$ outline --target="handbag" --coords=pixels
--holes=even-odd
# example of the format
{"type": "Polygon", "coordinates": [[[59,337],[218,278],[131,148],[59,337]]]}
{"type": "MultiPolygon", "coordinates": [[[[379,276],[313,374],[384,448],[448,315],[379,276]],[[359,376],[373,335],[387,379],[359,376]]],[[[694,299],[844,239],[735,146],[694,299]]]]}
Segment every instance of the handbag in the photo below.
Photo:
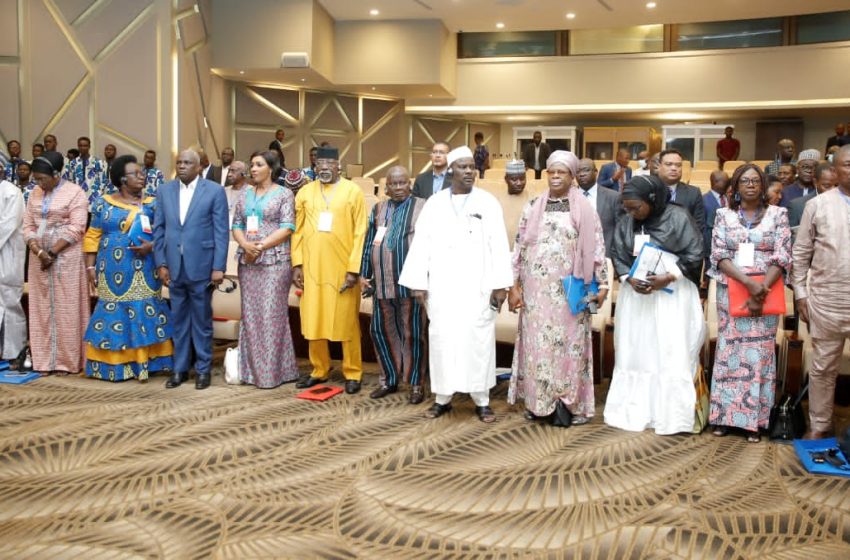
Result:
{"type": "Polygon", "coordinates": [[[805,433],[806,427],[806,419],[800,403],[808,388],[808,382],[796,398],[790,394],[785,394],[779,400],[771,409],[768,431],[770,440],[779,440],[788,441],[799,439],[805,433]]]}
{"type": "Polygon", "coordinates": [[[570,427],[572,424],[572,414],[562,400],[558,399],[556,402],[556,406],[554,411],[549,418],[550,424],[557,427],[570,427]]]}
{"type": "MultiPolygon", "coordinates": [[[[746,301],[750,296],[748,289],[740,282],[730,277],[728,278],[729,312],[732,317],[750,317],[750,312],[746,305],[746,301]]],[[[763,306],[762,315],[784,315],[786,311],[785,286],[780,277],[770,288],[763,306]]],[[[749,274],[747,275],[759,282],[763,281],[766,275],[762,274],[749,274]]]]}
{"type": "Polygon", "coordinates": [[[710,393],[702,365],[699,365],[694,380],[696,394],[695,411],[695,418],[693,430],[693,434],[700,434],[709,423],[710,401],[710,393]]]}
{"type": "Polygon", "coordinates": [[[239,372],[239,352],[238,348],[227,348],[224,359],[225,380],[227,384],[239,385],[241,382],[239,372]]]}

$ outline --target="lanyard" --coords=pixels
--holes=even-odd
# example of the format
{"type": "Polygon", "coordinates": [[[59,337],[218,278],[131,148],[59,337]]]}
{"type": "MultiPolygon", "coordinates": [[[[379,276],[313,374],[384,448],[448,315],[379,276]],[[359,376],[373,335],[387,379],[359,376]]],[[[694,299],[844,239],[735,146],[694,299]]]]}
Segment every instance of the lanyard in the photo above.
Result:
{"type": "Polygon", "coordinates": [[[756,212],[754,215],[754,219],[751,221],[746,218],[743,210],[739,207],[739,216],[741,220],[745,225],[748,231],[752,228],[756,220],[759,216],[761,212],[756,212]]]}
{"type": "Polygon", "coordinates": [[[330,211],[330,205],[333,199],[338,183],[336,183],[330,190],[330,198],[326,197],[324,190],[324,185],[320,184],[319,187],[320,193],[326,205],[326,210],[330,211]]]}
{"type": "Polygon", "coordinates": [[[47,217],[52,199],[55,194],[63,184],[63,179],[60,179],[56,187],[49,193],[45,193],[42,202],[42,220],[46,219],[47,217]]]}
{"type": "MultiPolygon", "coordinates": [[[[463,202],[460,209],[460,214],[456,207],[453,200],[451,200],[453,209],[455,213],[456,217],[460,217],[463,215],[463,211],[467,203],[472,195],[472,191],[466,195],[467,197],[463,202]]],[[[456,196],[450,193],[450,198],[456,196]]]]}

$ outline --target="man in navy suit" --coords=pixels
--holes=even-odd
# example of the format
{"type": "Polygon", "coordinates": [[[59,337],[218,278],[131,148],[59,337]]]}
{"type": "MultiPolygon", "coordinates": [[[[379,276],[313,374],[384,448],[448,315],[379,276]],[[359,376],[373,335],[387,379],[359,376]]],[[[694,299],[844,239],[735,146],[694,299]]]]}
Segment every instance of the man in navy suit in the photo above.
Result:
{"type": "Polygon", "coordinates": [[[632,176],[632,171],[628,164],[630,160],[630,154],[628,150],[624,149],[619,149],[616,155],[615,161],[602,166],[599,173],[597,181],[599,185],[620,192],[624,184],[630,180],[632,176]]]}
{"type": "Polygon", "coordinates": [[[192,150],[184,150],[178,157],[176,165],[178,179],[160,185],[153,229],[154,253],[159,277],[169,289],[173,322],[174,372],[166,384],[166,388],[175,388],[188,379],[192,348],[195,354],[196,390],[209,387],[212,352],[212,291],[223,280],[228,250],[228,207],[226,195],[221,185],[200,177],[201,166],[199,154],[192,150]]]}
{"type": "Polygon", "coordinates": [[[703,202],[705,214],[704,240],[705,260],[705,271],[709,266],[709,258],[711,250],[711,241],[716,213],[719,208],[727,207],[727,198],[726,194],[729,184],[729,178],[726,173],[719,169],[713,171],[710,176],[710,182],[711,190],[707,193],[703,195],[703,202]]]}

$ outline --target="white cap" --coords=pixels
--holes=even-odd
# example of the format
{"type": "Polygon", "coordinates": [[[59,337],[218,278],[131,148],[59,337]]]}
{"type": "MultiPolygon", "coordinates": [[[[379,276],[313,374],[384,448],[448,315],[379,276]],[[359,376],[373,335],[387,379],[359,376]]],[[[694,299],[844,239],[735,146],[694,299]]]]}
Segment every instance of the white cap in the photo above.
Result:
{"type": "Polygon", "coordinates": [[[465,145],[451,150],[447,156],[447,165],[451,166],[453,162],[459,159],[466,158],[473,158],[473,152],[469,147],[465,145]]]}

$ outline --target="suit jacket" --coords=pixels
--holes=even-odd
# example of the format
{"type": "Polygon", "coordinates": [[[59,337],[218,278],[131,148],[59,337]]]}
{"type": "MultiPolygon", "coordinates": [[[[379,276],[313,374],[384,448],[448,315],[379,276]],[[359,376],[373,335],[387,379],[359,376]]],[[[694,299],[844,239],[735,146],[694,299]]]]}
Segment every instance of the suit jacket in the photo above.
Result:
{"type": "Polygon", "coordinates": [[[706,226],[706,217],[702,194],[699,188],[692,186],[688,184],[679,182],[676,187],[676,199],[673,203],[686,209],[694,220],[696,226],[699,232],[704,235],[706,226]]]}
{"type": "MultiPolygon", "coordinates": [[[[535,149],[534,142],[527,144],[523,151],[523,159],[528,169],[537,169],[534,161],[535,149]]],[[[540,165],[539,167],[541,170],[546,169],[546,161],[551,154],[552,151],[550,146],[545,142],[541,141],[539,153],[540,165]]]]}
{"type": "MultiPolygon", "coordinates": [[[[412,191],[413,196],[425,199],[429,198],[433,194],[433,187],[434,177],[432,169],[420,174],[416,177],[412,191]]],[[[443,189],[447,188],[450,184],[449,176],[444,175],[443,189]]]]}
{"type": "Polygon", "coordinates": [[[602,225],[607,258],[611,256],[611,249],[617,220],[625,213],[621,203],[618,193],[610,189],[597,186],[596,203],[596,209],[602,225]]]}
{"type": "Polygon", "coordinates": [[[278,151],[281,157],[280,163],[282,168],[285,168],[285,157],[283,154],[283,146],[281,142],[276,139],[272,140],[269,145],[269,150],[273,150],[278,151]]]}
{"type": "MultiPolygon", "coordinates": [[[[797,182],[795,182],[783,188],[782,194],[782,198],[780,202],[780,206],[791,209],[790,208],[791,203],[796,199],[808,195],[804,194],[803,187],[797,182]]],[[[809,194],[816,192],[816,189],[813,185],[809,190],[809,194]]]]}
{"type": "Polygon", "coordinates": [[[790,227],[794,228],[800,225],[804,209],[807,202],[816,196],[816,190],[812,189],[810,193],[793,199],[788,206],[788,214],[790,227]]]}
{"type": "Polygon", "coordinates": [[[709,192],[703,195],[703,202],[705,214],[704,243],[706,259],[709,257],[711,250],[711,241],[717,209],[720,208],[720,203],[712,192],[709,192]]]}
{"type": "Polygon", "coordinates": [[[221,176],[222,170],[220,166],[211,165],[205,176],[202,178],[221,184],[221,176]]]}
{"type": "MultiPolygon", "coordinates": [[[[611,178],[617,172],[619,165],[615,162],[609,162],[601,167],[597,180],[597,183],[601,186],[609,188],[619,192],[620,188],[619,183],[611,178]]],[[[632,176],[632,172],[631,168],[627,166],[625,169],[625,178],[624,183],[630,180],[632,176]]]]}
{"type": "Polygon", "coordinates": [[[227,197],[221,185],[199,177],[197,185],[187,212],[184,224],[180,224],[179,180],[172,180],[160,186],[157,193],[157,202],[153,227],[154,254],[156,266],[167,266],[172,279],[178,279],[182,268],[190,282],[208,281],[213,271],[225,271],[229,244],[229,225],[227,197]]]}

